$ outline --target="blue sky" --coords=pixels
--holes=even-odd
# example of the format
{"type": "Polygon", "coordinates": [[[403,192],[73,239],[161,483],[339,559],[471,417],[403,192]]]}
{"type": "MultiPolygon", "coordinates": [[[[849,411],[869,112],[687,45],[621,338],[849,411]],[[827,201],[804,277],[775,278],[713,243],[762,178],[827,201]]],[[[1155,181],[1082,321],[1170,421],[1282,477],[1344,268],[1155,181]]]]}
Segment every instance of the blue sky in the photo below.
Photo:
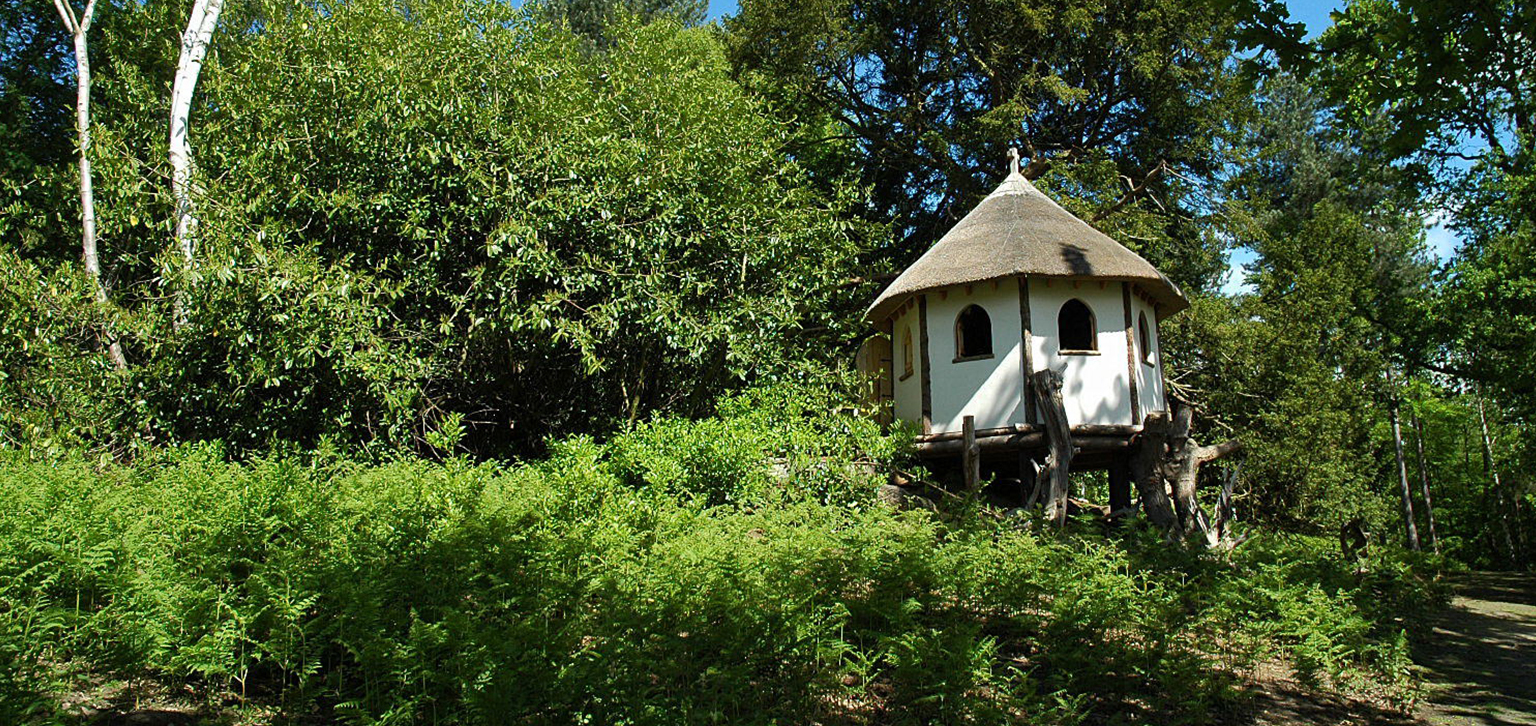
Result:
{"type": "MultiPolygon", "coordinates": [[[[1315,36],[1331,25],[1330,13],[1345,4],[1331,0],[1293,0],[1287,3],[1291,20],[1305,24],[1309,38],[1315,36]]],[[[1427,220],[1427,248],[1435,258],[1443,261],[1453,255],[1460,240],[1455,234],[1440,224],[1437,219],[1427,220]]],[[[1242,248],[1234,251],[1229,258],[1229,269],[1222,290],[1228,294],[1237,294],[1248,289],[1244,283],[1245,275],[1241,266],[1252,262],[1256,257],[1252,250],[1242,248]]],[[[738,9],[737,0],[709,0],[708,18],[715,19],[734,14],[738,9]]]]}

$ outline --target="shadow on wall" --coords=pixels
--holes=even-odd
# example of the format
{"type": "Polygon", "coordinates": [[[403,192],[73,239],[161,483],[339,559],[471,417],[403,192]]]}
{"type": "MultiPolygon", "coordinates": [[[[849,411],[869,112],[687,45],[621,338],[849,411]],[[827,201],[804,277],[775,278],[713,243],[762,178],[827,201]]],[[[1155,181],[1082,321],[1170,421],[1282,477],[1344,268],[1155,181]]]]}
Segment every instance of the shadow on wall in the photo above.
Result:
{"type": "Polygon", "coordinates": [[[1023,421],[1021,407],[1022,403],[1023,385],[1021,370],[1021,344],[1015,344],[1000,358],[983,383],[978,386],[948,425],[953,430],[959,430],[963,424],[963,417],[968,413],[975,416],[979,429],[1006,425],[1014,421],[1023,421]]]}
{"type": "Polygon", "coordinates": [[[1129,390],[1123,385],[1117,385],[1117,377],[1110,377],[1109,385],[1103,385],[1102,376],[1095,373],[1090,366],[1082,365],[1081,361],[1069,360],[1064,372],[1063,395],[1067,402],[1068,421],[1071,425],[1090,424],[1130,424],[1129,390]]]}

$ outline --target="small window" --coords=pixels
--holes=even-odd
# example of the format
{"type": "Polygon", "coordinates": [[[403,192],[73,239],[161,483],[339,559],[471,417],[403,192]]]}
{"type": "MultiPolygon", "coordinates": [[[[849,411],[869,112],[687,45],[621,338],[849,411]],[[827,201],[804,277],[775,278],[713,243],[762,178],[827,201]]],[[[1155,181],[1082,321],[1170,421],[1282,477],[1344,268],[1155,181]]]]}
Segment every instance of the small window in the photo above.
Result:
{"type": "Polygon", "coordinates": [[[956,320],[955,326],[956,342],[956,361],[991,357],[993,353],[991,324],[988,314],[978,305],[970,305],[961,311],[956,320]]]}
{"type": "Polygon", "coordinates": [[[1142,359],[1145,364],[1153,364],[1153,358],[1150,329],[1147,318],[1144,312],[1139,314],[1138,326],[1140,349],[1142,359]]]}
{"type": "Polygon", "coordinates": [[[903,364],[903,373],[901,377],[904,380],[913,375],[914,369],[914,357],[912,341],[912,336],[910,326],[903,329],[901,344],[903,364]]]}
{"type": "Polygon", "coordinates": [[[1061,350],[1065,352],[1097,352],[1096,322],[1091,309],[1079,299],[1071,299],[1062,306],[1058,316],[1058,332],[1061,350]]]}

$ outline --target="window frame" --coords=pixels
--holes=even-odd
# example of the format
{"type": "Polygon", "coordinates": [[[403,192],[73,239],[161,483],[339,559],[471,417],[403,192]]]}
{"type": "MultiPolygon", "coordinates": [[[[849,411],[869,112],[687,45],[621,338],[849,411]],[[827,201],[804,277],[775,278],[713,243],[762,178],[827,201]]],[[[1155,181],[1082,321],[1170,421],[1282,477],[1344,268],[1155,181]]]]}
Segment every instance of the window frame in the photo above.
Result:
{"type": "Polygon", "coordinates": [[[954,328],[955,355],[951,363],[958,363],[990,359],[995,358],[995,338],[991,316],[981,304],[969,303],[956,314],[954,328]],[[962,328],[962,320],[973,308],[981,314],[986,321],[987,329],[987,352],[965,355],[965,339],[962,328]]]}
{"type": "Polygon", "coordinates": [[[1092,356],[1101,355],[1098,345],[1097,317],[1091,306],[1079,298],[1073,297],[1065,301],[1058,310],[1056,318],[1057,328],[1056,332],[1058,348],[1060,355],[1085,356],[1092,356]],[[1066,348],[1065,339],[1062,315],[1072,303],[1077,303],[1087,314],[1088,339],[1092,347],[1088,348],[1066,348]]]}
{"type": "Polygon", "coordinates": [[[1141,360],[1144,365],[1156,367],[1156,363],[1153,352],[1151,328],[1145,311],[1140,311],[1138,317],[1138,341],[1141,347],[1140,356],[1141,360]]]}

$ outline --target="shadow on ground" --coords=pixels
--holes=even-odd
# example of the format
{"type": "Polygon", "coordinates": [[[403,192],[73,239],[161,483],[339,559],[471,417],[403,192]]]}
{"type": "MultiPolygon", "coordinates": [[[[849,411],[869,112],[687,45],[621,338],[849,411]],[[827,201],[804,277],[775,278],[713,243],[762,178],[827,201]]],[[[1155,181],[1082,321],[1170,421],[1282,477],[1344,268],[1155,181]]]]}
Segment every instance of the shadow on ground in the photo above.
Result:
{"type": "Polygon", "coordinates": [[[1435,621],[1432,634],[1415,648],[1417,661],[1423,666],[1429,679],[1438,685],[1419,714],[1428,722],[1440,726],[1536,726],[1536,575],[1517,573],[1473,573],[1456,578],[1456,597],[1451,607],[1435,621]]]}

